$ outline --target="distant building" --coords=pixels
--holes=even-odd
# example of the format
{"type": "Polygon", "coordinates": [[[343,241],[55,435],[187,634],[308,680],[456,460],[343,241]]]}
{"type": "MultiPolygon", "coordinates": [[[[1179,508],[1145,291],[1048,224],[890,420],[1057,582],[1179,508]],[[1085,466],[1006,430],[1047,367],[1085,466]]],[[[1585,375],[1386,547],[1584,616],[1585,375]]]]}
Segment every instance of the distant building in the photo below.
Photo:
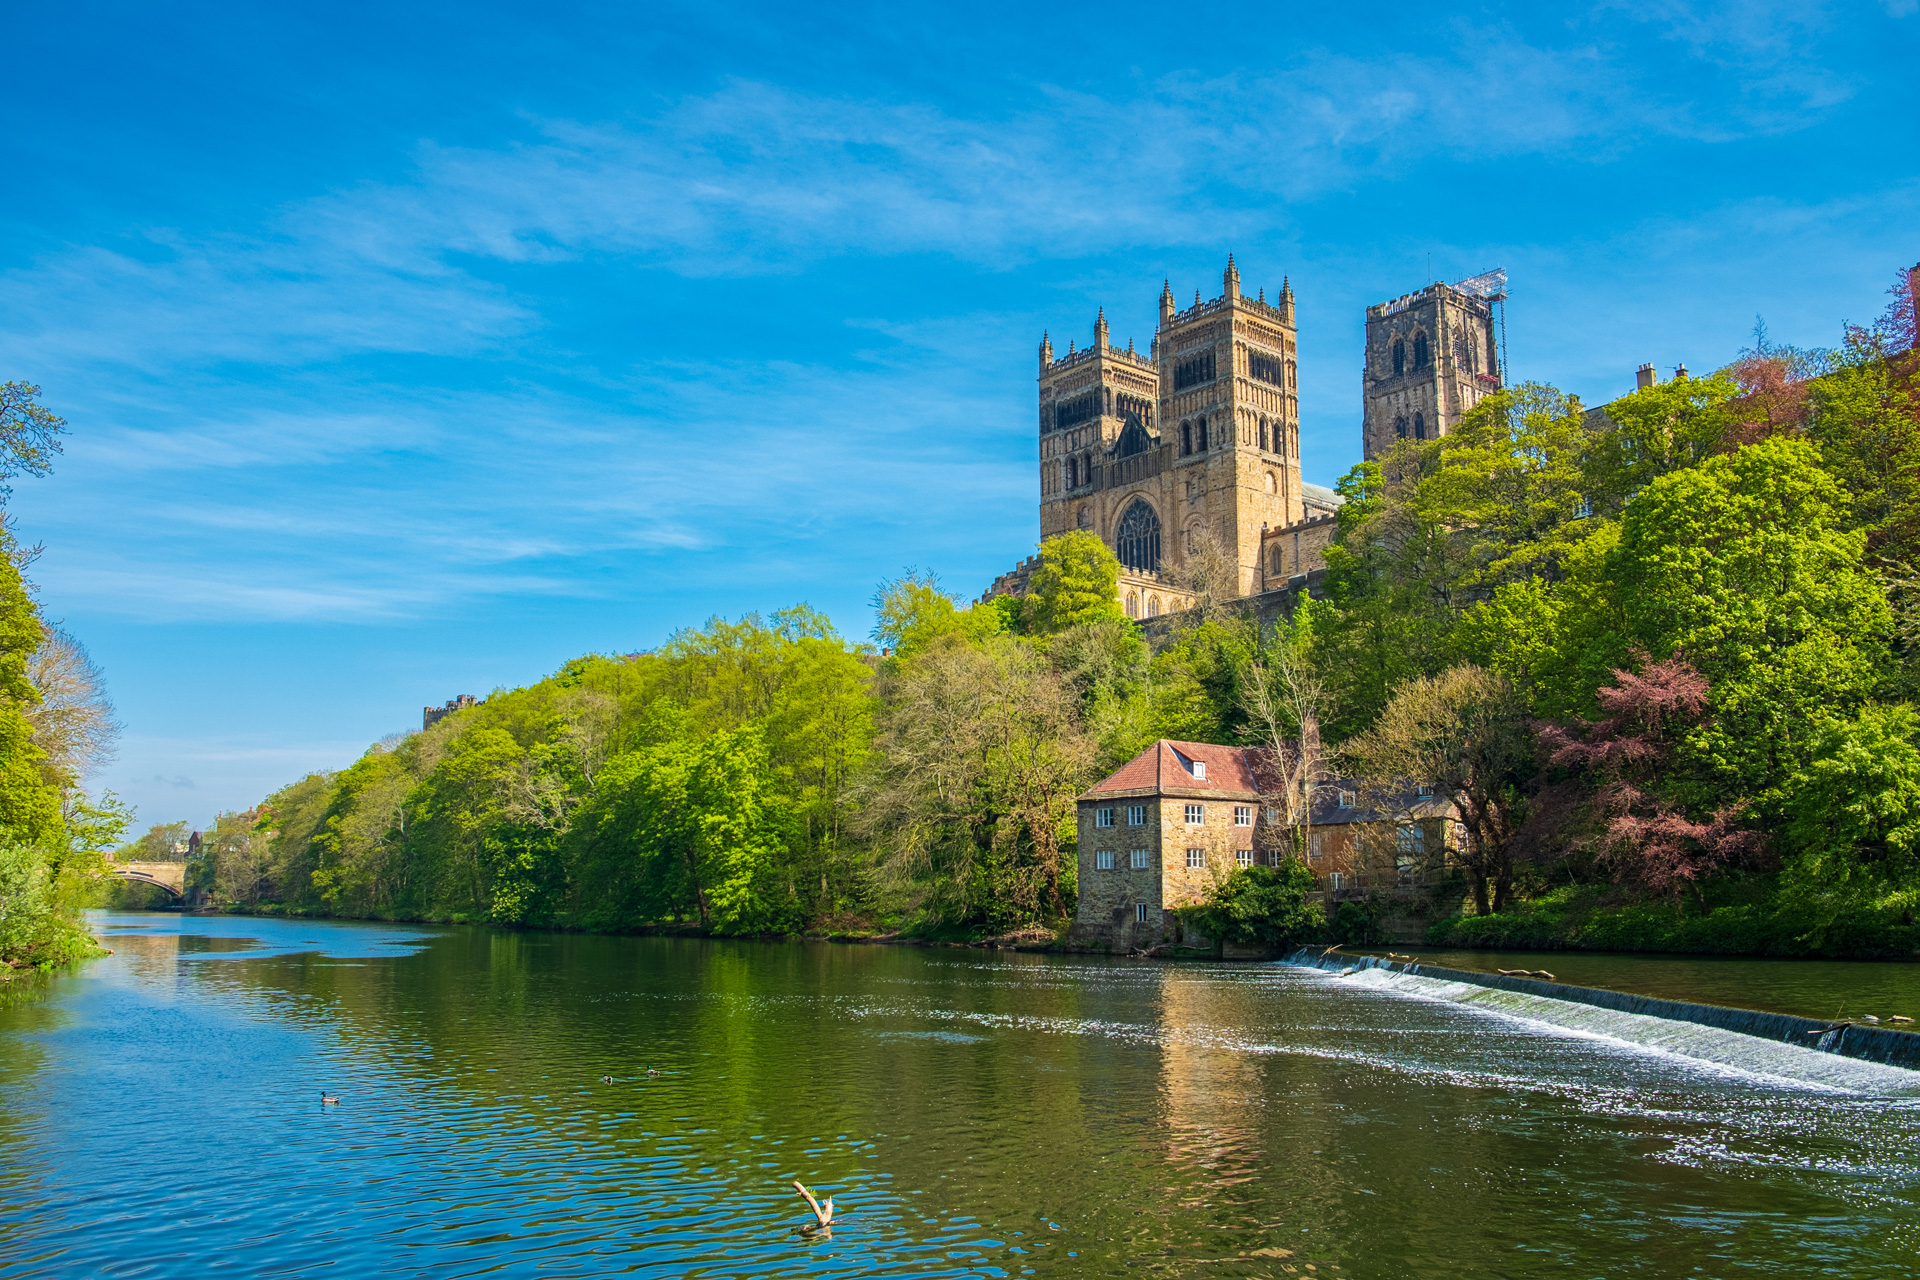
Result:
{"type": "Polygon", "coordinates": [[[450,700],[440,707],[428,706],[423,707],[423,730],[431,727],[440,720],[458,711],[474,707],[479,704],[475,697],[469,694],[462,694],[450,700]]]}
{"type": "Polygon", "coordinates": [[[1495,305],[1505,300],[1506,276],[1501,270],[1452,285],[1438,283],[1367,308],[1365,362],[1363,376],[1363,450],[1369,461],[1386,455],[1400,439],[1435,440],[1447,434],[1484,398],[1502,387],[1495,305]]]}
{"type": "MultiPolygon", "coordinates": [[[[1077,912],[1072,934],[1075,939],[1132,947],[1150,945],[1179,936],[1174,909],[1199,903],[1215,885],[1244,866],[1281,864],[1295,847],[1262,749],[1160,739],[1077,799],[1077,912]]],[[[1340,780],[1315,785],[1307,858],[1328,900],[1375,890],[1419,887],[1444,874],[1457,833],[1450,804],[1413,788],[1363,803],[1360,783],[1340,780]]]]}

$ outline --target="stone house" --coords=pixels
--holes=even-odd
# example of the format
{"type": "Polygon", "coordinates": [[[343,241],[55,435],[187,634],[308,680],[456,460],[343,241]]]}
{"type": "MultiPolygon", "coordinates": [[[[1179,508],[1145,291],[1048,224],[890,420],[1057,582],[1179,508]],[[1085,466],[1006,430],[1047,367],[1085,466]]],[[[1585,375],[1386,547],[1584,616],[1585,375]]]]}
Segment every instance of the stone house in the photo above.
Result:
{"type": "Polygon", "coordinates": [[[1423,888],[1447,876],[1462,833],[1451,802],[1417,786],[1385,792],[1370,789],[1356,779],[1334,779],[1315,785],[1306,852],[1308,866],[1315,873],[1328,900],[1423,888]]]}
{"type": "Polygon", "coordinates": [[[1257,750],[1161,739],[1078,798],[1078,909],[1072,937],[1123,945],[1148,945],[1174,935],[1173,908],[1198,903],[1212,886],[1240,867],[1278,860],[1271,813],[1262,812],[1257,750]]]}
{"type": "MultiPolygon", "coordinates": [[[[1174,909],[1201,902],[1212,887],[1243,866],[1280,864],[1294,845],[1274,796],[1262,790],[1264,750],[1160,739],[1077,799],[1077,913],[1070,935],[1074,940],[1130,947],[1149,945],[1181,936],[1174,909]]],[[[1455,829],[1449,803],[1414,789],[1362,801],[1362,787],[1350,779],[1316,786],[1307,860],[1328,899],[1427,884],[1444,874],[1455,829]]]]}

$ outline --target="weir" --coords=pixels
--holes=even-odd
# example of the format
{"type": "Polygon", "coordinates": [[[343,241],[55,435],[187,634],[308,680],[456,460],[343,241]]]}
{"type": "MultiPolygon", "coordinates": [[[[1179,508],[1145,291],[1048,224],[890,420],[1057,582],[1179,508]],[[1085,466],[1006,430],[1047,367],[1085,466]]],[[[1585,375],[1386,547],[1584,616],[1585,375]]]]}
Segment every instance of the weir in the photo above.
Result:
{"type": "Polygon", "coordinates": [[[1920,1072],[1920,1033],[1849,1022],[1820,1021],[1792,1015],[1673,1000],[1527,978],[1387,960],[1376,956],[1331,954],[1320,948],[1301,948],[1286,963],[1333,972],[1374,970],[1443,982],[1456,983],[1675,1022],[1690,1023],[1784,1045],[1920,1072]]]}

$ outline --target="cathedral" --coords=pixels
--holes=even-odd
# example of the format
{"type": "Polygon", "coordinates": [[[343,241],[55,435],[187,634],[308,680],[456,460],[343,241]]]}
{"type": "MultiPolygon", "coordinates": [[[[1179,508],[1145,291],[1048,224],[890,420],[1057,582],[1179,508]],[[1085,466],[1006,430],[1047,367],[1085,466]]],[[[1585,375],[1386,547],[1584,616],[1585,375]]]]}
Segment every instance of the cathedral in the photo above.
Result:
{"type": "MultiPolygon", "coordinates": [[[[1163,285],[1158,328],[1146,353],[1113,345],[1102,307],[1090,346],[1058,355],[1043,335],[1038,360],[1038,448],[1041,540],[1074,530],[1094,531],[1114,552],[1121,564],[1119,599],[1130,617],[1146,619],[1191,606],[1194,575],[1204,557],[1217,576],[1232,575],[1229,594],[1242,597],[1305,588],[1334,532],[1338,495],[1301,478],[1295,298],[1286,280],[1270,303],[1263,288],[1250,298],[1229,255],[1220,296],[1179,308],[1169,282],[1163,285]]],[[[1504,273],[1493,273],[1456,285],[1438,284],[1367,309],[1362,444],[1368,459],[1385,452],[1397,438],[1437,439],[1498,384],[1491,304],[1504,298],[1504,273]]],[[[989,587],[988,595],[1024,592],[1037,559],[1032,557],[989,587]]]]}

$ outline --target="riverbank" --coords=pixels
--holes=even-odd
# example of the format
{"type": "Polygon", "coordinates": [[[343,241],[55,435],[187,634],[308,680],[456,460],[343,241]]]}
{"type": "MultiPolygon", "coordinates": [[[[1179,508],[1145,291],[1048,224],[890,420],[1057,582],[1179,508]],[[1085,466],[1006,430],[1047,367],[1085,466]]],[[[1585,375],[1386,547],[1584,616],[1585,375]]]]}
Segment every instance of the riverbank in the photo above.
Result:
{"type": "Polygon", "coordinates": [[[1871,897],[1818,896],[1788,891],[1771,878],[1717,886],[1704,901],[1658,902],[1619,902],[1617,893],[1606,886],[1568,886],[1521,902],[1498,914],[1441,921],[1430,928],[1426,941],[1436,945],[1489,949],[1689,954],[1775,958],[1878,960],[1920,959],[1920,920],[1916,920],[1917,894],[1908,893],[1871,897]]]}

